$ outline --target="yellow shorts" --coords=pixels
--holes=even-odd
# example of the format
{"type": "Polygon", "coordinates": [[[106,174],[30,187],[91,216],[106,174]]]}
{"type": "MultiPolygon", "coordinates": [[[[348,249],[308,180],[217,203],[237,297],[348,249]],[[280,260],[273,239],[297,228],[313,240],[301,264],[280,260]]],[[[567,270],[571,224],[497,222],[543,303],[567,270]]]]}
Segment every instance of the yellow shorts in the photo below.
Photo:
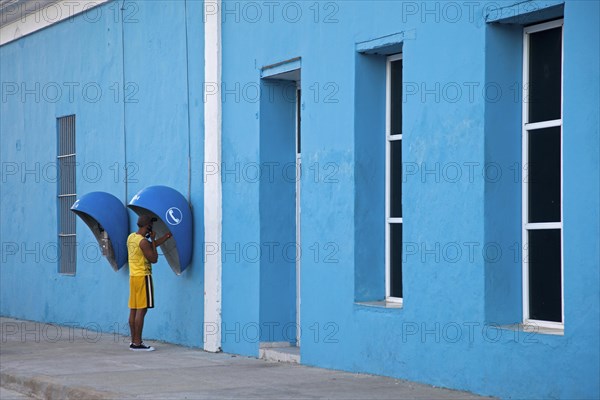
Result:
{"type": "Polygon", "coordinates": [[[144,276],[130,276],[130,287],[129,308],[132,309],[154,308],[154,302],[153,283],[151,275],[146,275],[144,276]]]}

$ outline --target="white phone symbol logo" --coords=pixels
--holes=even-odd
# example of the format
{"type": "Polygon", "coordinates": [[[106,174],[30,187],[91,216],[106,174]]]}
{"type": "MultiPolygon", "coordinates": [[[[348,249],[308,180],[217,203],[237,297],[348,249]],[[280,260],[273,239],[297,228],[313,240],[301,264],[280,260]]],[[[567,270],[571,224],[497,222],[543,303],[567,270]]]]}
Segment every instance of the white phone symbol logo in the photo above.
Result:
{"type": "Polygon", "coordinates": [[[176,218],[178,217],[175,217],[173,209],[171,209],[167,212],[169,212],[169,215],[173,221],[174,221],[176,225],[177,224],[180,222],[180,219],[176,218]]]}
{"type": "Polygon", "coordinates": [[[167,210],[166,215],[165,213],[166,221],[171,225],[177,225],[182,221],[183,217],[181,211],[176,207],[172,207],[167,210]]]}

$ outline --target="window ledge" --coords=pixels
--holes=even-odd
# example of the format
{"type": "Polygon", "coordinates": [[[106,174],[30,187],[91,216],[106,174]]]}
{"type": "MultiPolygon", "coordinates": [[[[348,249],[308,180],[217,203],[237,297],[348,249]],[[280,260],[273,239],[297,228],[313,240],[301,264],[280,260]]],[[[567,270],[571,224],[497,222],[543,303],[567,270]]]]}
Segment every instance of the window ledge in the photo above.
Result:
{"type": "Polygon", "coordinates": [[[533,323],[518,323],[520,324],[502,325],[497,328],[502,329],[516,331],[520,331],[528,333],[543,334],[549,335],[564,336],[564,328],[554,327],[549,327],[541,326],[537,324],[533,323]]]}
{"type": "Polygon", "coordinates": [[[379,309],[387,310],[385,309],[394,310],[399,310],[403,308],[403,304],[398,302],[380,301],[373,301],[369,302],[355,302],[355,306],[362,308],[379,309]]]}

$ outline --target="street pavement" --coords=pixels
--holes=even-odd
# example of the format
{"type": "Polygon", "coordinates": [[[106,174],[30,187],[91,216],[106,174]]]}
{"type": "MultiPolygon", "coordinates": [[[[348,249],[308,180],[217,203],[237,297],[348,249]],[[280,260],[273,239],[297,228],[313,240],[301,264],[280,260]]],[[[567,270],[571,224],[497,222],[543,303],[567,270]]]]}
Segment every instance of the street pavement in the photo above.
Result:
{"type": "Polygon", "coordinates": [[[484,399],[469,393],[439,388],[385,377],[343,372],[222,353],[214,353],[161,342],[149,342],[158,349],[153,352],[133,352],[128,349],[128,338],[111,334],[7,318],[0,318],[1,331],[0,356],[0,400],[33,398],[54,399],[309,399],[466,399],[484,399]]]}

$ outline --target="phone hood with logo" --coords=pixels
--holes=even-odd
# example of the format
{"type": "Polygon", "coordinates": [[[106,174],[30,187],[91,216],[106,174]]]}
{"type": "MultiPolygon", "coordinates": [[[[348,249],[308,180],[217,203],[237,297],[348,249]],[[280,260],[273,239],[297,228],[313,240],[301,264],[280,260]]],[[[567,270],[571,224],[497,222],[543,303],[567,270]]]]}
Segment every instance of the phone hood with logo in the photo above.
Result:
{"type": "Polygon", "coordinates": [[[129,222],[127,210],[121,201],[111,194],[104,192],[91,192],[84,195],[80,198],[72,205],[71,210],[84,221],[91,230],[99,244],[103,255],[108,261],[113,269],[117,271],[128,262],[127,248],[126,244],[129,226],[129,222]]]}
{"type": "Polygon", "coordinates": [[[150,186],[139,191],[131,200],[128,205],[137,215],[149,215],[157,219],[152,228],[156,233],[156,239],[171,231],[172,237],[162,244],[160,248],[173,271],[179,275],[188,267],[192,260],[193,227],[192,214],[189,204],[183,195],[174,189],[166,186],[150,186]]]}

